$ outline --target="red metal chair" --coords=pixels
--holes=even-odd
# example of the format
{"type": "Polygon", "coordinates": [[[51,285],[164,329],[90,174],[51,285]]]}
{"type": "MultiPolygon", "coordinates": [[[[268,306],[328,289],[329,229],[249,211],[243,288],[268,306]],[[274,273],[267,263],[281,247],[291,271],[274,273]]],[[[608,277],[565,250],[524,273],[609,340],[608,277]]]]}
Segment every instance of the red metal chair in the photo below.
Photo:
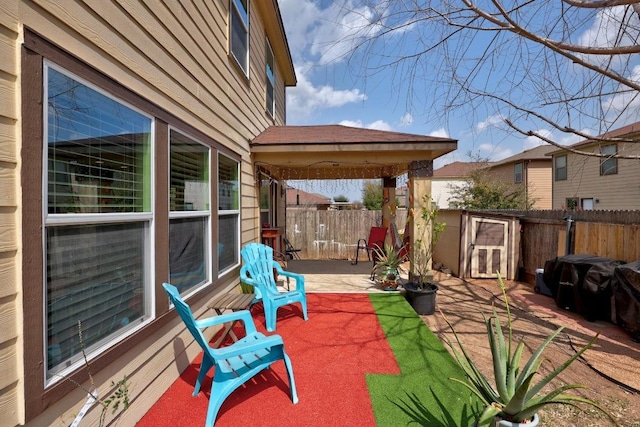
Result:
{"type": "Polygon", "coordinates": [[[357,243],[356,253],[355,260],[351,265],[357,265],[360,251],[365,249],[369,261],[373,260],[375,263],[375,255],[373,258],[371,254],[377,248],[383,249],[387,231],[387,227],[371,227],[368,239],[365,242],[365,239],[359,239],[357,243]]]}

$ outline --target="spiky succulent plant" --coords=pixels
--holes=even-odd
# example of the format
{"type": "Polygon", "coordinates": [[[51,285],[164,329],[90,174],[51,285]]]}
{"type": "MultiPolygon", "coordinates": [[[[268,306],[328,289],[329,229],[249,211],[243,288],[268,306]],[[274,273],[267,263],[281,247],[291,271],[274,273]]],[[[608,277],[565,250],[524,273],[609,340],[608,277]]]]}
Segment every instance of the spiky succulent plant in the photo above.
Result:
{"type": "Polygon", "coordinates": [[[487,426],[497,417],[517,423],[530,419],[543,407],[550,404],[562,404],[574,406],[578,403],[590,405],[602,411],[617,426],[617,422],[608,413],[595,402],[580,396],[566,393],[568,390],[586,388],[583,384],[571,384],[562,386],[549,391],[542,390],[548,384],[593,345],[598,337],[598,333],[581,349],[550,373],[537,382],[533,382],[543,360],[542,355],[546,348],[564,328],[560,327],[542,343],[523,366],[524,336],[514,347],[511,314],[504,284],[500,275],[497,275],[506,306],[507,334],[506,339],[495,307],[491,318],[483,315],[493,361],[494,387],[473,362],[451,323],[447,319],[447,323],[452,331],[458,346],[458,349],[449,341],[448,343],[457,362],[466,374],[466,381],[455,378],[450,378],[466,386],[483,404],[483,409],[476,421],[478,426],[487,426]]]}

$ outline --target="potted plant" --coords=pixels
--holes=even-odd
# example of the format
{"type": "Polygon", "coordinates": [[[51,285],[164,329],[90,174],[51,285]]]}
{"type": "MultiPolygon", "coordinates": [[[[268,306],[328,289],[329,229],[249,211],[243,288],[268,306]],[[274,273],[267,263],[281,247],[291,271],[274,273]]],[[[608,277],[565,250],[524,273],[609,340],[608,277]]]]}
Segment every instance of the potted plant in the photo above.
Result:
{"type": "Polygon", "coordinates": [[[579,384],[564,385],[551,390],[542,389],[594,344],[599,334],[594,337],[581,349],[550,373],[534,384],[534,380],[543,361],[542,356],[545,349],[564,328],[560,327],[547,338],[532,354],[526,363],[522,364],[522,356],[525,348],[524,337],[515,346],[513,340],[511,313],[504,284],[499,273],[498,278],[507,311],[506,338],[495,308],[491,317],[484,317],[493,363],[493,384],[475,365],[450,322],[445,319],[454,335],[458,348],[454,347],[451,341],[447,341],[458,364],[465,372],[467,381],[454,378],[449,378],[466,386],[483,404],[482,411],[476,418],[476,426],[514,427],[519,426],[533,427],[539,424],[538,411],[549,404],[562,404],[574,406],[578,403],[584,403],[593,406],[608,416],[614,424],[619,425],[610,415],[595,402],[580,396],[566,393],[567,391],[586,387],[579,384]]]}
{"type": "Polygon", "coordinates": [[[374,249],[376,262],[375,263],[371,273],[371,278],[380,280],[382,284],[383,289],[388,290],[392,290],[397,288],[397,281],[400,276],[401,264],[406,260],[400,256],[400,251],[395,249],[392,245],[385,244],[384,249],[377,247],[374,249]]]}
{"type": "MultiPolygon", "coordinates": [[[[404,286],[408,301],[417,313],[423,315],[433,314],[435,310],[436,293],[439,286],[433,282],[433,275],[431,271],[432,259],[435,247],[447,224],[437,221],[438,211],[437,205],[432,202],[430,195],[423,195],[419,218],[414,218],[418,223],[417,227],[418,232],[414,241],[413,255],[409,280],[404,286]]],[[[415,215],[412,211],[409,215],[415,215]]]]}

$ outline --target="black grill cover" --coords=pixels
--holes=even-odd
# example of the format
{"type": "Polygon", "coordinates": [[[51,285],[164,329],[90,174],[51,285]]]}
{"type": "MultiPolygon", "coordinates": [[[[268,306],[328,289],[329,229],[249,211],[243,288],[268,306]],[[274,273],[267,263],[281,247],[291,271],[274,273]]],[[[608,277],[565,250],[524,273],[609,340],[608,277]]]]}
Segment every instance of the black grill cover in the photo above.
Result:
{"type": "Polygon", "coordinates": [[[592,255],[580,254],[573,254],[555,258],[546,262],[543,276],[556,301],[557,305],[564,308],[568,308],[581,314],[591,321],[598,319],[611,320],[611,298],[612,294],[611,281],[615,268],[624,263],[621,261],[592,255]]]}
{"type": "Polygon", "coordinates": [[[633,341],[640,342],[640,261],[637,261],[616,267],[612,283],[613,293],[615,301],[616,320],[619,325],[631,334],[633,341]]]}

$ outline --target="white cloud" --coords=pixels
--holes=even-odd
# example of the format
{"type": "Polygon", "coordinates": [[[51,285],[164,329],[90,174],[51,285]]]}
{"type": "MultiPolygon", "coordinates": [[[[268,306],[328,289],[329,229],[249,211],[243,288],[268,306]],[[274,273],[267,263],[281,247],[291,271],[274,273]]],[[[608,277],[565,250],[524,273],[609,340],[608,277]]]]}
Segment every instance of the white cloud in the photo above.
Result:
{"type": "Polygon", "coordinates": [[[383,120],[377,120],[365,126],[368,127],[366,128],[380,130],[389,131],[393,130],[392,126],[388,123],[383,120]]]}
{"type": "Polygon", "coordinates": [[[428,136],[440,137],[445,138],[449,138],[449,135],[446,129],[444,128],[440,128],[436,130],[429,133],[428,136]]]}
{"type": "Polygon", "coordinates": [[[412,124],[413,122],[413,117],[411,113],[407,112],[400,118],[400,125],[403,126],[408,126],[412,124]]]}
{"type": "Polygon", "coordinates": [[[392,126],[388,123],[383,120],[378,120],[373,122],[366,125],[365,126],[361,120],[352,121],[354,120],[343,120],[338,124],[345,126],[371,129],[389,131],[393,130],[392,126]]]}
{"type": "MultiPolygon", "coordinates": [[[[546,143],[546,141],[535,136],[527,136],[523,143],[523,149],[526,150],[533,148],[546,143]]],[[[553,139],[553,135],[551,131],[547,129],[541,129],[535,132],[546,139],[553,139]]]]}
{"type": "Polygon", "coordinates": [[[498,146],[489,143],[485,143],[478,146],[479,154],[481,158],[486,158],[491,161],[498,161],[506,158],[511,156],[515,154],[511,148],[498,146]]]}
{"type": "MultiPolygon", "coordinates": [[[[636,91],[631,91],[625,86],[620,85],[621,92],[605,100],[603,107],[606,111],[612,110],[617,113],[621,112],[630,107],[636,107],[640,106],[640,97],[636,91]]],[[[640,66],[635,66],[633,69],[631,74],[628,78],[636,83],[640,82],[640,66]]]]}
{"type": "Polygon", "coordinates": [[[287,110],[290,117],[303,118],[308,117],[314,110],[340,107],[351,103],[365,101],[367,96],[358,89],[344,90],[337,90],[333,87],[327,85],[315,86],[308,79],[304,72],[296,68],[296,73],[298,78],[297,87],[287,88],[287,110]]]}
{"type": "Polygon", "coordinates": [[[502,115],[498,114],[497,115],[493,115],[486,118],[486,120],[477,124],[475,129],[476,133],[481,133],[491,127],[494,127],[503,122],[504,122],[504,118],[502,115]]]}
{"type": "Polygon", "coordinates": [[[359,128],[364,128],[362,121],[360,120],[352,121],[354,120],[343,120],[338,123],[339,124],[345,126],[359,128]]]}
{"type": "Polygon", "coordinates": [[[297,62],[302,59],[315,62],[320,65],[344,61],[357,45],[380,32],[382,27],[375,22],[378,16],[373,8],[366,6],[358,6],[349,0],[333,2],[326,8],[319,7],[317,3],[310,0],[278,0],[293,58],[297,62]],[[305,54],[309,55],[313,58],[304,58],[305,54]]]}
{"type": "MultiPolygon", "coordinates": [[[[580,35],[578,42],[579,45],[594,47],[603,47],[628,46],[635,45],[639,34],[637,26],[629,23],[638,20],[636,15],[632,10],[629,14],[626,6],[618,6],[616,7],[600,8],[597,13],[590,28],[580,35]],[[624,27],[624,31],[620,30],[624,27]]],[[[612,57],[608,55],[583,55],[583,58],[591,62],[595,61],[604,65],[610,61],[612,57]]]]}

